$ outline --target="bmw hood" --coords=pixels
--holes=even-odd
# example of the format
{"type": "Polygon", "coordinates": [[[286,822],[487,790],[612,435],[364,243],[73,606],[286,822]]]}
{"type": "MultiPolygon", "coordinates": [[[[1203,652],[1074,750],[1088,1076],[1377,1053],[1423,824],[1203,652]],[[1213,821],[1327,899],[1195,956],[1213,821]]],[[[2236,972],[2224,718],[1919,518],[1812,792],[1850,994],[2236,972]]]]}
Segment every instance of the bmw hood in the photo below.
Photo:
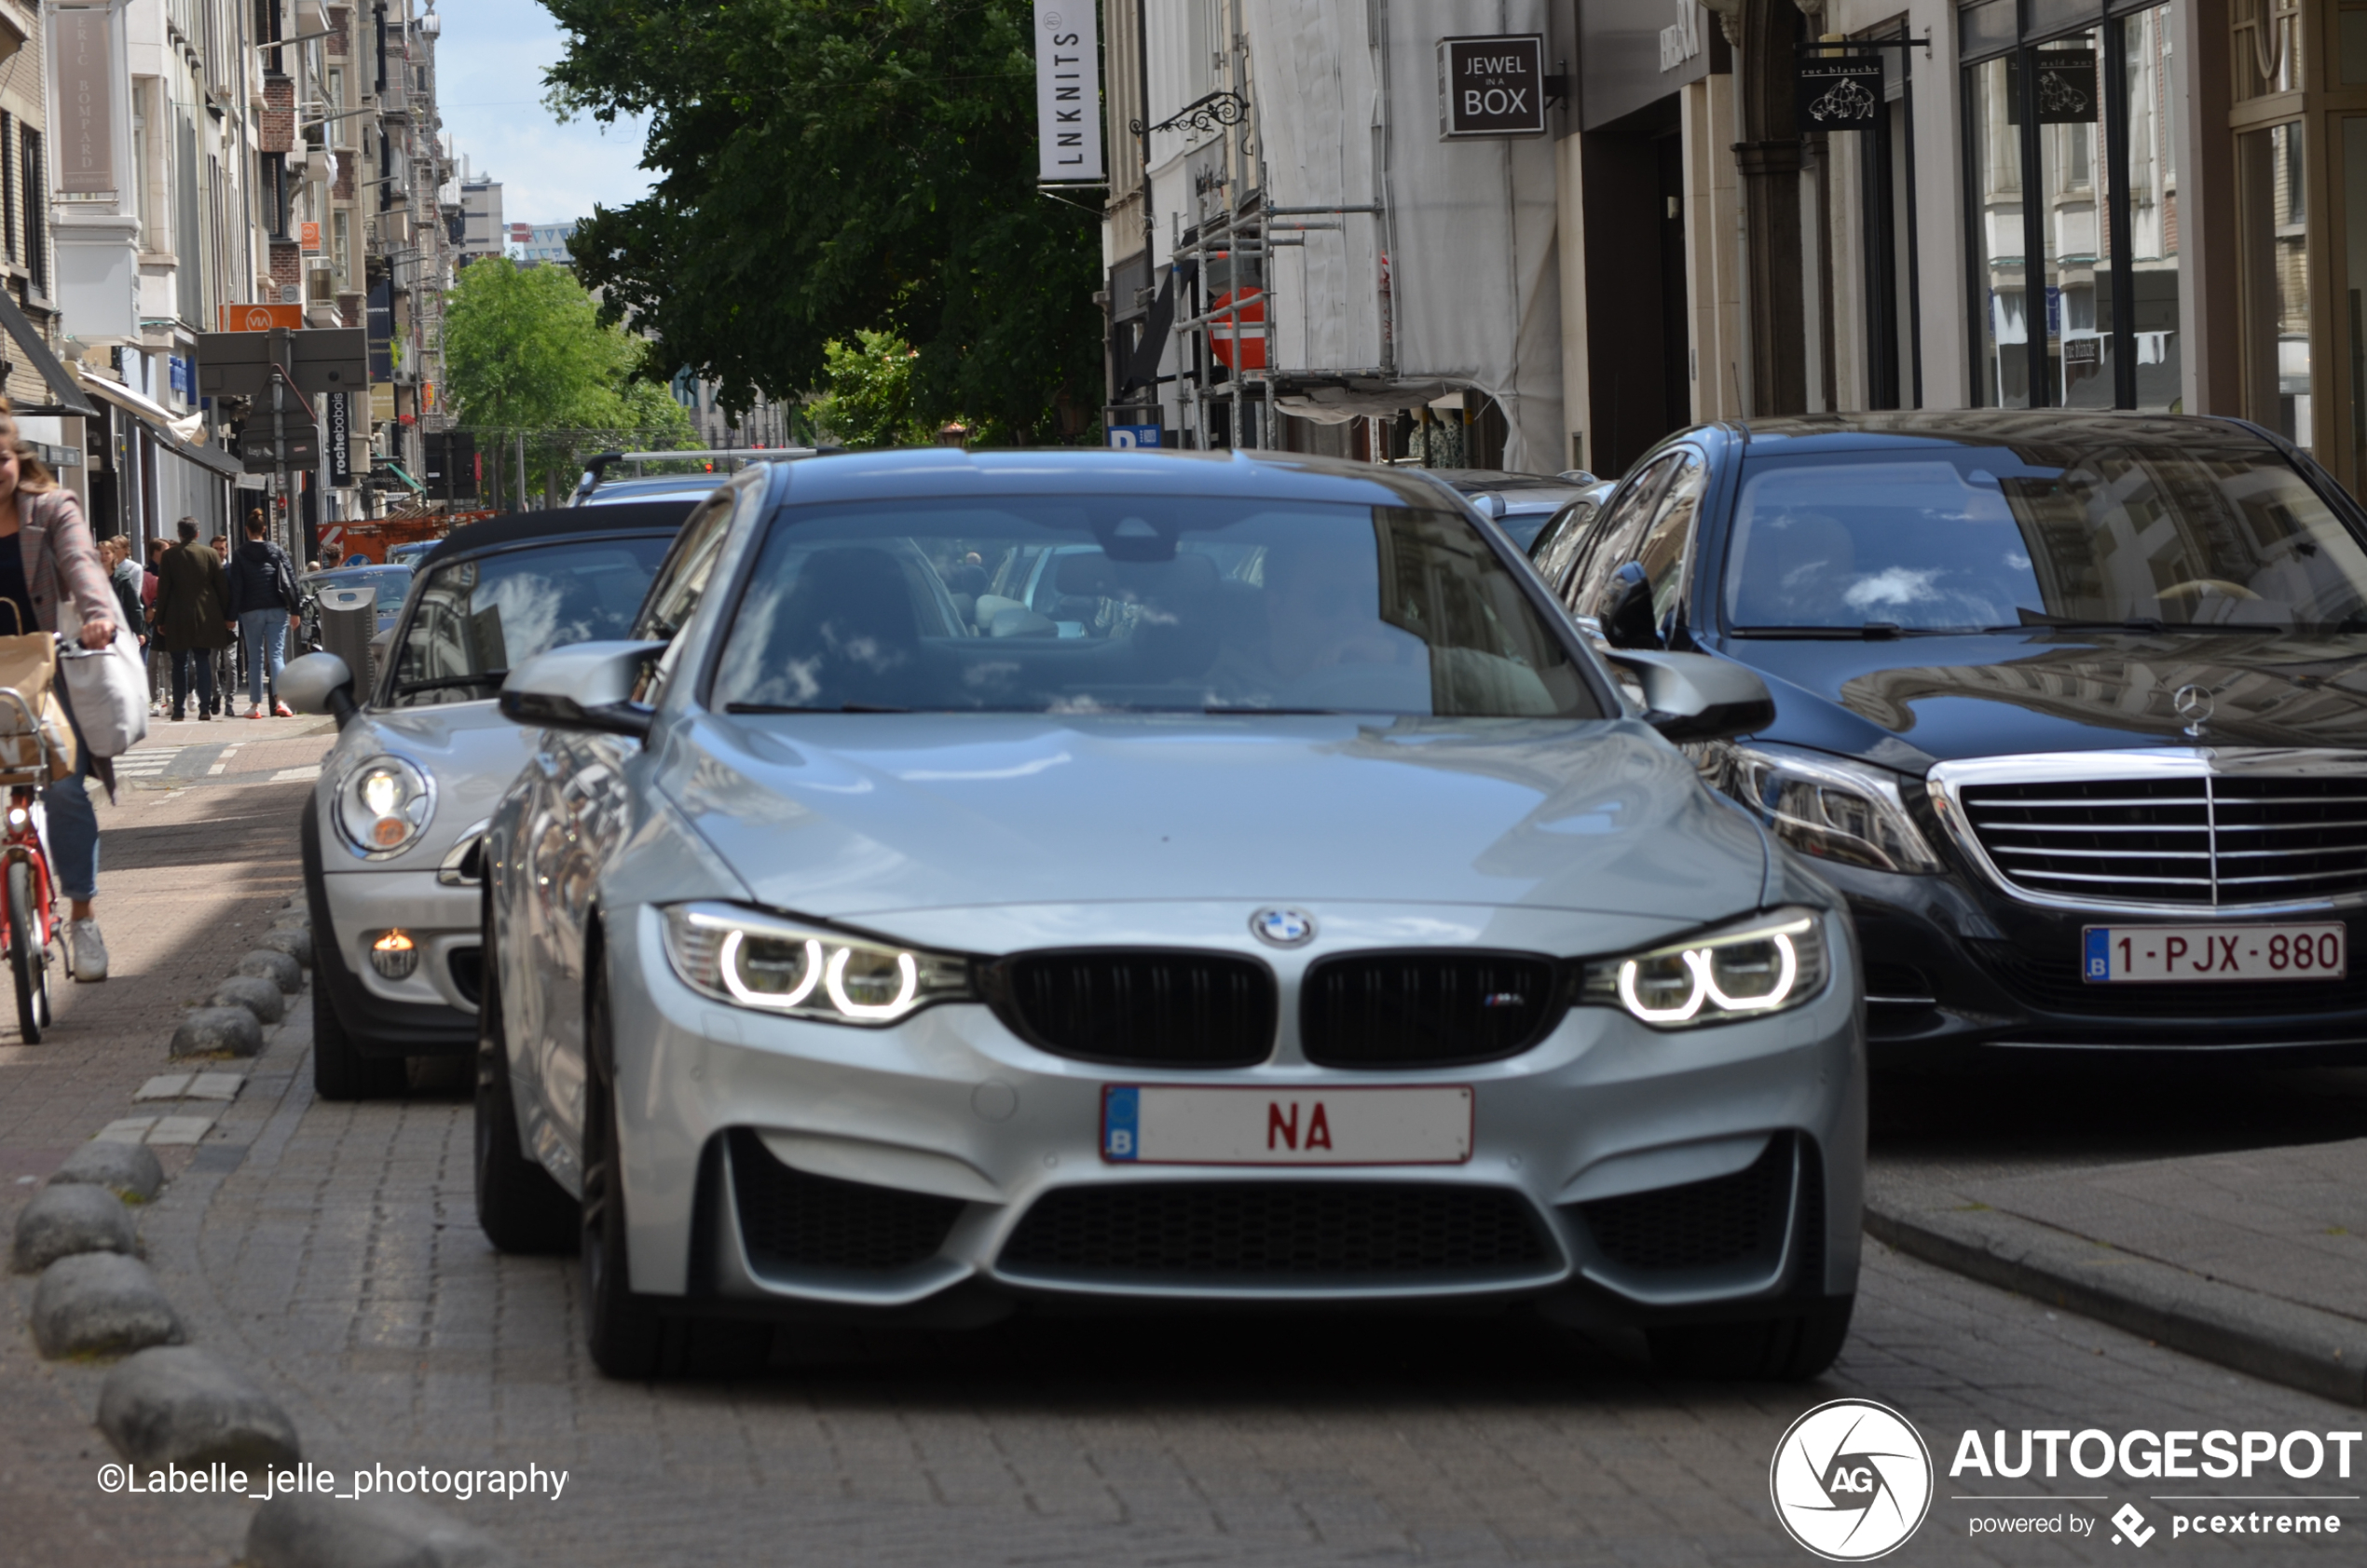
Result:
{"type": "Polygon", "coordinates": [[[1864,641],[1733,639],[1725,650],[1768,677],[1779,718],[1761,737],[1854,757],[1920,775],[1936,761],[2012,754],[2202,745],[2367,749],[2367,637],[2169,632],[2155,634],[2036,633],[1864,641]]]}
{"type": "Polygon", "coordinates": [[[1757,907],[1769,865],[1758,827],[1703,788],[1690,763],[1640,723],[1283,717],[828,715],[783,718],[705,716],[674,736],[657,759],[658,784],[764,905],[821,918],[848,919],[926,908],[1128,901],[1357,901],[1521,907],[1705,922],[1757,907]]]}
{"type": "MultiPolygon", "coordinates": [[[[535,733],[503,718],[493,700],[384,711],[363,710],[341,731],[322,773],[319,797],[324,806],[351,769],[374,756],[390,753],[409,759],[431,778],[436,806],[426,831],[411,849],[384,864],[390,869],[431,869],[465,830],[486,818],[527,760],[535,733]]],[[[332,856],[325,861],[329,869],[349,868],[332,856]]],[[[335,824],[323,821],[323,830],[335,834],[335,824]]]]}

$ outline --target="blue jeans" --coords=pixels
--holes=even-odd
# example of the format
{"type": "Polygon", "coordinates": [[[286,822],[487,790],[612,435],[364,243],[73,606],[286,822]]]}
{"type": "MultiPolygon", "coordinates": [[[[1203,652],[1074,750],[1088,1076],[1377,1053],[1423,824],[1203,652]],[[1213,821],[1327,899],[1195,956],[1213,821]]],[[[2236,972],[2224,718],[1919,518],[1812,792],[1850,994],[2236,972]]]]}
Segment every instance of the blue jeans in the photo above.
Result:
{"type": "MultiPolygon", "coordinates": [[[[87,791],[87,781],[94,775],[95,760],[75,724],[78,763],[73,776],[52,782],[42,794],[52,871],[60,892],[72,901],[85,901],[95,897],[98,869],[100,831],[94,808],[87,791]]],[[[71,723],[74,716],[62,678],[53,688],[71,723]]]]}
{"type": "Polygon", "coordinates": [[[247,661],[250,702],[258,706],[265,702],[267,689],[276,700],[276,682],[284,661],[288,613],[284,608],[271,607],[244,611],[238,617],[247,661]]]}

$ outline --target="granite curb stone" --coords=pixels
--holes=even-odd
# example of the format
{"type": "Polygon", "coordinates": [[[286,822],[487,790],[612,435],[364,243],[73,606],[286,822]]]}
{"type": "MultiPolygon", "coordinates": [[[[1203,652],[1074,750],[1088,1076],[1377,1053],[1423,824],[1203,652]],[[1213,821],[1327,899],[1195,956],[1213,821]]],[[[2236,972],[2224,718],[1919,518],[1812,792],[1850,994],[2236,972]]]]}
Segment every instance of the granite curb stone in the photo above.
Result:
{"type": "Polygon", "coordinates": [[[1868,1203],[1864,1227],[1873,1237],[1912,1257],[2098,1320],[2208,1360],[2346,1404],[2367,1406],[2367,1324],[2216,1280],[2042,1223],[1985,1207],[1916,1208],[1895,1202],[1868,1203]]]}
{"type": "Polygon", "coordinates": [[[287,1006],[286,998],[276,984],[267,979],[252,975],[235,975],[225,978],[217,987],[211,1000],[212,1005],[219,1007],[242,1007],[253,1014],[260,1024],[275,1024],[284,1016],[287,1006]]]}
{"type": "Polygon", "coordinates": [[[19,1215],[12,1242],[11,1263],[18,1274],[37,1274],[62,1258],[87,1253],[136,1253],[137,1242],[130,1217],[116,1194],[103,1186],[66,1184],[48,1187],[34,1196],[19,1215]]]}
{"type": "Polygon", "coordinates": [[[169,1048],[169,1056],[178,1057],[223,1053],[238,1057],[254,1057],[262,1047],[261,1023],[254,1013],[242,1006],[208,1006],[189,1010],[176,1029],[169,1048]]]}
{"type": "Polygon", "coordinates": [[[144,1203],[157,1195],[165,1181],[160,1165],[153,1152],[142,1144],[95,1139],[84,1145],[66,1159],[48,1179],[50,1186],[85,1185],[107,1189],[127,1199],[144,1203]]]}
{"type": "Polygon", "coordinates": [[[291,1464],[301,1456],[297,1435],[291,1420],[256,1387],[205,1349],[190,1346],[157,1346],[140,1351],[115,1367],[103,1383],[98,1407],[98,1425],[126,1460],[185,1465],[225,1464],[264,1466],[291,1464]]]}
{"type": "Polygon", "coordinates": [[[267,948],[257,948],[247,953],[237,965],[235,974],[271,980],[284,993],[293,994],[301,989],[303,983],[302,968],[298,961],[285,953],[267,948]]]}
{"type": "Polygon", "coordinates": [[[262,1505],[253,1518],[246,1539],[245,1561],[250,1568],[507,1568],[519,1561],[486,1535],[427,1504],[399,1497],[344,1500],[315,1495],[283,1494],[262,1505]]]}
{"type": "Polygon", "coordinates": [[[113,1253],[88,1253],[61,1259],[43,1271],[35,1288],[32,1316],[35,1343],[44,1356],[52,1359],[79,1353],[121,1354],[160,1344],[184,1343],[186,1331],[146,1265],[135,1259],[113,1253]]]}
{"type": "Polygon", "coordinates": [[[308,928],[277,925],[256,939],[256,949],[280,952],[296,961],[300,966],[309,964],[312,955],[312,944],[308,928]]]}

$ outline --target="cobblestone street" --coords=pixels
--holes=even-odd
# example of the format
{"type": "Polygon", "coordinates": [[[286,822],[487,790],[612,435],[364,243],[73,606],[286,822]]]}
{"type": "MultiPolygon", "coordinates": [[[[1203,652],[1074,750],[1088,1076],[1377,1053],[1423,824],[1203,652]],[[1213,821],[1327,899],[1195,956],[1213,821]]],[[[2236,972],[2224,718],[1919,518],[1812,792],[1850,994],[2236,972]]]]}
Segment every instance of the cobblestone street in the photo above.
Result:
{"type": "MultiPolygon", "coordinates": [[[[834,1563],[1802,1562],[1768,1505],[1768,1459],[1786,1425],[1822,1399],[1858,1394],[1894,1404],[1919,1425],[1943,1474],[1912,1560],[2032,1562],[2114,1558],[2108,1513],[2132,1500],[2164,1525],[2170,1507],[2114,1481],[1948,1482],[1946,1464],[1968,1427],[2354,1429],[2357,1414],[1870,1246],[1854,1333],[1833,1374],[1807,1387],[1736,1388],[1659,1381],[1629,1346],[1582,1344],[1498,1318],[1032,1321],[961,1336],[783,1329],[761,1378],[638,1385],[603,1380],[584,1357],[573,1261],[499,1257],[473,1221],[467,1084],[456,1063],[419,1072],[406,1099],[353,1105],[313,1099],[300,1004],[200,1143],[158,1151],[176,1178],[139,1220],[149,1258],[196,1342],[253,1376],[296,1422],[309,1460],[334,1469],[540,1466],[569,1475],[561,1498],[445,1504],[529,1561],[599,1563],[775,1560],[834,1563]],[[2086,1538],[1971,1538],[1974,1515],[2038,1511],[2100,1521],[2086,1538]],[[2014,1490],[2089,1494],[2072,1504],[1971,1504],[1953,1494],[2014,1490]]],[[[67,988],[50,1041],[0,1048],[1,1220],[33,1190],[18,1183],[119,1115],[164,1058],[171,1020],[296,886],[291,827],[304,785],[272,779],[322,743],[310,735],[242,745],[249,765],[133,792],[107,818],[106,913],[119,967],[106,989],[67,988]]],[[[0,1562],[224,1565],[239,1555],[252,1502],[102,1494],[93,1474],[112,1452],[90,1425],[104,1366],[38,1360],[21,1326],[32,1282],[20,1278],[0,1363],[8,1413],[0,1423],[0,1562]]],[[[2337,1542],[2215,1542],[2214,1560],[2321,1561],[2337,1542]]],[[[2359,1484],[2278,1480],[2263,1492],[2352,1493],[2359,1484]]]]}

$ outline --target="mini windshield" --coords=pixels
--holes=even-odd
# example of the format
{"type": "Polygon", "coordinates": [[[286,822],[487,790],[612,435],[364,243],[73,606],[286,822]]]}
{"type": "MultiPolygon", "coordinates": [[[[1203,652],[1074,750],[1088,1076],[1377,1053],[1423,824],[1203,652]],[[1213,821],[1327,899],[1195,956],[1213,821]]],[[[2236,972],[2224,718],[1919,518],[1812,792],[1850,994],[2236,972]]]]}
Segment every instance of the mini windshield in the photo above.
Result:
{"type": "Polygon", "coordinates": [[[555,648],[589,640],[624,638],[669,541],[654,537],[607,539],[515,550],[442,565],[426,580],[396,659],[394,702],[403,706],[486,700],[498,694],[502,677],[513,664],[555,648]]]}
{"type": "Polygon", "coordinates": [[[983,502],[896,503],[823,513],[787,512],[773,524],[724,648],[711,702],[732,711],[1320,712],[1544,717],[1600,717],[1591,689],[1569,655],[1470,523],[1445,512],[1291,503],[1062,497],[983,502]]]}
{"type": "Polygon", "coordinates": [[[1725,578],[1726,615],[1736,632],[1857,631],[1871,626],[1920,632],[2133,625],[2328,633],[2367,631],[2367,551],[2294,470],[2273,452],[2150,446],[2053,449],[2022,446],[1755,460],[1744,470],[1725,578]]]}

